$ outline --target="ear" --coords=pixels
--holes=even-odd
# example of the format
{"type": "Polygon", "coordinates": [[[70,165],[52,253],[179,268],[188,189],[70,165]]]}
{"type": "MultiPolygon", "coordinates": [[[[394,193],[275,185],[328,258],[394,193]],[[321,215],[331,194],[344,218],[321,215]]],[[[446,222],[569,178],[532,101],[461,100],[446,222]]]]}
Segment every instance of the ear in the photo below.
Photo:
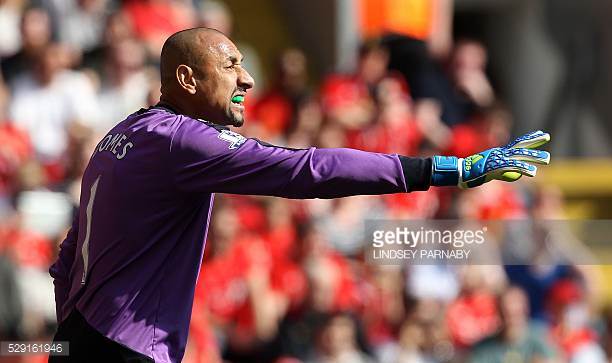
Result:
{"type": "Polygon", "coordinates": [[[193,78],[194,73],[191,67],[186,65],[182,64],[177,67],[176,72],[176,77],[180,87],[187,91],[188,93],[192,94],[196,94],[196,81],[194,77],[193,78]]]}

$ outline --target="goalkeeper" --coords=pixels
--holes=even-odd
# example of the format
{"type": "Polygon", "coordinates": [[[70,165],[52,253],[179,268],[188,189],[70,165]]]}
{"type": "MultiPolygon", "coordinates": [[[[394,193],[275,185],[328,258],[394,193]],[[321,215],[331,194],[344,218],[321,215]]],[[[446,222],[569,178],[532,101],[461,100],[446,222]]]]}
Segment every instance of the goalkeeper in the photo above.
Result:
{"type": "Polygon", "coordinates": [[[503,147],[490,149],[464,159],[453,157],[416,158],[346,149],[289,149],[270,145],[231,131],[226,126],[241,126],[244,121],[244,97],[255,82],[241,64],[242,56],[234,44],[220,32],[203,27],[174,33],[165,43],[161,55],[161,101],[157,106],[135,112],[108,132],[95,148],[83,176],[79,211],[50,271],[54,279],[58,325],[55,341],[70,341],[70,357],[52,357],[49,361],[158,362],[180,362],[185,350],[196,281],[198,275],[215,193],[267,195],[291,198],[332,198],[363,194],[401,193],[428,189],[431,185],[470,188],[495,179],[514,181],[523,175],[535,176],[537,167],[527,162],[549,163],[549,153],[533,149],[549,140],[549,135],[540,131],[530,133],[503,147]]]}

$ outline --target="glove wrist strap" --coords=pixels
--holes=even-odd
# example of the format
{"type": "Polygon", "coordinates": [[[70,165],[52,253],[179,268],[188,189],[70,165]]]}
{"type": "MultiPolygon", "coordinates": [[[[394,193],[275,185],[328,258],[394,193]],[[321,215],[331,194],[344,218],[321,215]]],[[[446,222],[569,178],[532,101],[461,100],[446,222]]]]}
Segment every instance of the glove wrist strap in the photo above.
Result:
{"type": "Polygon", "coordinates": [[[433,156],[431,185],[436,186],[457,186],[461,177],[460,161],[457,157],[451,156],[433,156]]]}

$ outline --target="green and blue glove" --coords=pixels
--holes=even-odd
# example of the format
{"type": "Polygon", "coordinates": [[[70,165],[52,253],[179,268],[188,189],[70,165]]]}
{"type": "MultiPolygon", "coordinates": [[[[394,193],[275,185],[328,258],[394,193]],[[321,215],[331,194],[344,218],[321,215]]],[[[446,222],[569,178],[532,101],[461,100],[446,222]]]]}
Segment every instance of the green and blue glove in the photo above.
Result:
{"type": "Polygon", "coordinates": [[[518,138],[509,144],[503,147],[492,148],[465,158],[459,158],[450,156],[434,156],[431,185],[438,186],[445,186],[456,185],[462,188],[472,188],[495,179],[506,181],[517,181],[523,174],[532,177],[536,175],[537,167],[528,163],[549,164],[550,154],[546,151],[534,149],[550,141],[550,135],[542,131],[534,131],[518,138]]]}

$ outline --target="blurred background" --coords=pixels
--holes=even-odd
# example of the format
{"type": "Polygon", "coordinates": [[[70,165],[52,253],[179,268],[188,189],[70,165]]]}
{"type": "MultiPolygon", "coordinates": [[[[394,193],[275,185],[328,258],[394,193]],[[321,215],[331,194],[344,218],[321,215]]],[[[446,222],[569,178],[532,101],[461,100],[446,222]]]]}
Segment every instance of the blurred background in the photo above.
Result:
{"type": "MultiPolygon", "coordinates": [[[[415,194],[304,201],[256,197],[217,195],[202,271],[198,283],[185,362],[335,362],[432,363],[455,362],[610,362],[612,357],[612,269],[606,265],[580,265],[569,256],[561,263],[543,263],[536,258],[518,266],[377,266],[364,262],[363,222],[368,218],[498,220],[612,219],[612,39],[612,2],[604,0],[227,0],[0,0],[0,340],[49,340],[55,329],[54,291],[48,273],[78,202],[81,175],[94,145],[111,127],[133,112],[155,104],[159,98],[158,61],[162,43],[172,32],[195,26],[213,27],[234,38],[257,85],[246,99],[247,121],[239,133],[289,147],[349,147],[372,151],[410,155],[445,154],[463,156],[504,143],[526,131],[542,129],[552,134],[552,165],[541,168],[537,178],[511,184],[493,183],[471,191],[436,188],[415,194]]],[[[46,362],[44,356],[0,357],[1,362],[46,362]]],[[[525,234],[524,242],[538,238],[525,234]]]]}

